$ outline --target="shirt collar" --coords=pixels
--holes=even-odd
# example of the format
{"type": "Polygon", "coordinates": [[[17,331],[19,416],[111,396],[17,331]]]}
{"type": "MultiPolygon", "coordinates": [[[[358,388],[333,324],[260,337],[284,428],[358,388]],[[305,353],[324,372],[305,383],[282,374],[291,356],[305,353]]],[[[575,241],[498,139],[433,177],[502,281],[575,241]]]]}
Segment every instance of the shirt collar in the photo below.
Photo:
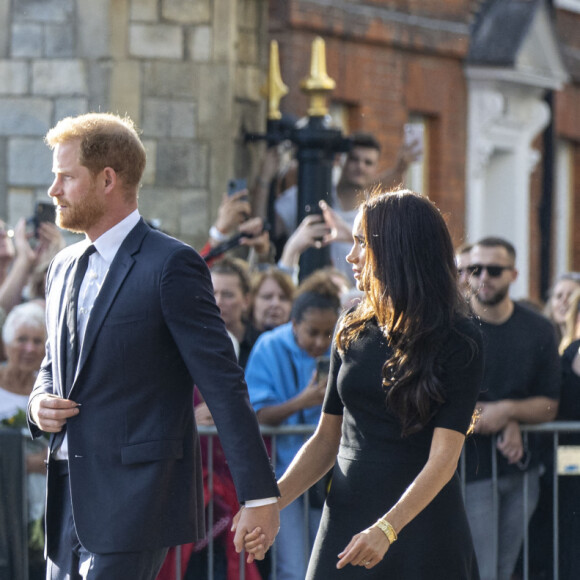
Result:
{"type": "Polygon", "coordinates": [[[120,222],[108,230],[93,242],[93,244],[99,254],[109,265],[113,260],[118,250],[125,239],[132,229],[136,226],[140,219],[138,208],[120,222]]]}

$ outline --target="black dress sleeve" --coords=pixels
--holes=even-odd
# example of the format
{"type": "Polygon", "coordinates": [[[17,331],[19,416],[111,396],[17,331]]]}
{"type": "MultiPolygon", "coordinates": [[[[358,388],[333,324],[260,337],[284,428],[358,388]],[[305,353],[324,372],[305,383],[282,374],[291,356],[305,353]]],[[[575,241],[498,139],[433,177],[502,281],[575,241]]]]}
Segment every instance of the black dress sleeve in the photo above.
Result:
{"type": "Polygon", "coordinates": [[[322,409],[324,413],[335,415],[343,415],[343,408],[344,406],[339,394],[337,386],[337,380],[342,361],[336,345],[335,337],[333,337],[331,352],[331,357],[328,381],[323,404],[322,409]]]}
{"type": "Polygon", "coordinates": [[[469,320],[462,320],[456,325],[443,349],[442,356],[444,356],[442,377],[445,393],[445,401],[440,408],[434,418],[434,426],[450,429],[466,434],[471,422],[473,414],[478,397],[483,374],[483,362],[482,339],[479,329],[469,320]]]}

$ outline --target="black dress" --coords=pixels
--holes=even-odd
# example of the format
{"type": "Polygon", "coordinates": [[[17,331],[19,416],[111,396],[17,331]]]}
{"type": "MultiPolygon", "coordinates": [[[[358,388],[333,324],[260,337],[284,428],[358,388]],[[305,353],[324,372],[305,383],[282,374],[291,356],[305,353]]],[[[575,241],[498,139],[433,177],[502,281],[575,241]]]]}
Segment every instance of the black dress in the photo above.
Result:
{"type": "Polygon", "coordinates": [[[347,579],[440,580],[477,580],[479,575],[457,474],[422,512],[402,530],[398,540],[389,549],[382,562],[371,569],[349,565],[337,571],[338,555],[347,545],[353,536],[370,526],[396,503],[427,462],[434,428],[441,427],[465,433],[468,429],[478,394],[482,371],[481,338],[478,330],[471,321],[461,320],[442,346],[440,365],[446,400],[430,423],[418,433],[402,438],[399,420],[386,406],[381,373],[382,366],[389,356],[389,349],[377,324],[370,324],[343,356],[333,350],[330,378],[323,409],[325,413],[343,415],[342,436],[332,482],[307,574],[309,580],[347,579]]]}

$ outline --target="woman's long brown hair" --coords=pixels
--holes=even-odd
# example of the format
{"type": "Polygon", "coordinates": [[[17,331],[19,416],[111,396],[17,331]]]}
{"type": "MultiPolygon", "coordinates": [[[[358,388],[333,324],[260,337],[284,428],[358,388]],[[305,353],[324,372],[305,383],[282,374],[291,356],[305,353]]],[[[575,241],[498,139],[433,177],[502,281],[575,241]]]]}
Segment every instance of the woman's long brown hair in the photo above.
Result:
{"type": "Polygon", "coordinates": [[[398,190],[391,192],[373,191],[361,206],[363,231],[366,247],[366,262],[362,275],[365,297],[356,309],[345,316],[336,337],[338,349],[344,351],[370,321],[375,318],[387,338],[393,353],[383,365],[383,384],[387,394],[387,404],[401,420],[403,436],[420,430],[427,424],[444,400],[441,371],[438,365],[441,346],[451,331],[458,313],[465,313],[466,308],[457,287],[457,273],[452,242],[445,222],[436,206],[426,198],[408,190],[398,190]]]}

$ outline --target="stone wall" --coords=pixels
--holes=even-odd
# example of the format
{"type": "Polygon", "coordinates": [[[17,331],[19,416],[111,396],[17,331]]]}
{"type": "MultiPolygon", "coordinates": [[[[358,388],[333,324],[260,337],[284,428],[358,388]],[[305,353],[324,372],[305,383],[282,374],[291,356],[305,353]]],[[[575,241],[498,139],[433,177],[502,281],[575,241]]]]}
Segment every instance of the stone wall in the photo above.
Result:
{"type": "Polygon", "coordinates": [[[255,163],[251,152],[241,140],[242,127],[253,132],[264,127],[264,106],[258,92],[266,65],[266,0],[0,0],[0,216],[13,225],[18,217],[31,215],[35,200],[44,199],[51,180],[51,153],[42,141],[46,131],[62,117],[90,111],[110,111],[131,116],[142,130],[142,137],[148,152],[148,164],[140,196],[140,209],[147,219],[160,219],[162,229],[195,245],[203,244],[229,177],[249,175],[255,163]]]}

